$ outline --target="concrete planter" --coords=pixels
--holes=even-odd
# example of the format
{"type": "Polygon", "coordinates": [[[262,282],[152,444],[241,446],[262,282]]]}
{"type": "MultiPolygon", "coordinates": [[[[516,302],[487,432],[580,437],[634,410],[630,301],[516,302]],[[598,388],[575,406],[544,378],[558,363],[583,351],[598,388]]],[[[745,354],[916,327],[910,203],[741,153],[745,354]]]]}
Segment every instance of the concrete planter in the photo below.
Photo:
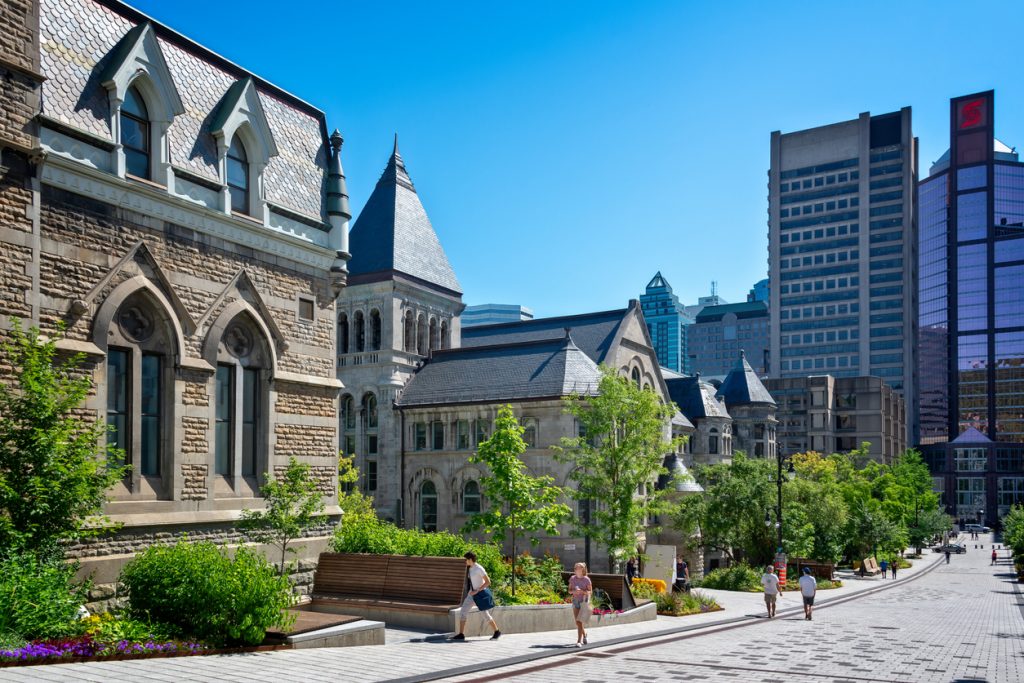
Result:
{"type": "MultiPolygon", "coordinates": [[[[503,634],[569,630],[574,632],[575,628],[571,604],[558,604],[556,605],[519,605],[494,607],[492,614],[503,634]]],[[[586,625],[588,629],[606,626],[632,623],[655,620],[657,616],[656,605],[652,602],[624,612],[590,616],[586,625]]],[[[474,611],[468,618],[465,632],[468,637],[490,635],[491,631],[489,624],[481,613],[474,611]]],[[[460,613],[457,608],[449,613],[449,631],[458,632],[460,613]]]]}

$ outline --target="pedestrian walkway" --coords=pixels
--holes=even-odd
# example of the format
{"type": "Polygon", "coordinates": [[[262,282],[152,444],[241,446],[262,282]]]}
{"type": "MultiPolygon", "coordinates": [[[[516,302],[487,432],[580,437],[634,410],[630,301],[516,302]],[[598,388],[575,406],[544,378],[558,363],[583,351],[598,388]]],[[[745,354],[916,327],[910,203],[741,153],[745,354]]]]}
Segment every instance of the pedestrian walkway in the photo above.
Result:
{"type": "MultiPolygon", "coordinates": [[[[0,681],[125,681],[265,681],[275,683],[333,677],[354,682],[392,680],[434,680],[497,667],[515,666],[577,654],[574,631],[505,635],[499,640],[471,639],[464,643],[449,643],[442,634],[431,635],[408,630],[388,629],[385,646],[280,651],[231,655],[53,665],[0,669],[0,681]]],[[[660,617],[655,621],[592,629],[590,649],[630,643],[639,640],[697,632],[764,619],[764,603],[760,594],[710,590],[725,611],[676,618],[660,617]]],[[[820,592],[820,605],[847,600],[864,593],[902,584],[934,567],[942,556],[927,552],[912,568],[901,572],[897,581],[878,578],[847,581],[842,588],[820,592]]],[[[800,598],[793,592],[779,600],[779,617],[800,611],[800,598]]]]}

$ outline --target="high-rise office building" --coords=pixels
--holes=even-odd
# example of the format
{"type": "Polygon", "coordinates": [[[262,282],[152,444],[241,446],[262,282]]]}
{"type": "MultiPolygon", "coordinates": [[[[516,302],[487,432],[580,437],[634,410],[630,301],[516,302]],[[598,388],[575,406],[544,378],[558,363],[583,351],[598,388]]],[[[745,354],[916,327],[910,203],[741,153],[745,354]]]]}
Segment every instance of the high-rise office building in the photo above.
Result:
{"type": "Polygon", "coordinates": [[[688,329],[690,361],[693,372],[700,373],[706,377],[723,376],[735,367],[737,358],[743,350],[747,361],[759,376],[767,374],[769,315],[766,303],[761,301],[751,301],[742,303],[705,306],[697,316],[695,322],[688,329]]]}
{"type": "Polygon", "coordinates": [[[771,320],[769,371],[773,377],[800,377],[825,372],[837,377],[869,375],[880,377],[906,396],[913,396],[917,371],[915,333],[916,290],[915,273],[917,216],[914,189],[917,177],[917,145],[912,133],[910,107],[882,115],[861,114],[857,119],[792,133],[772,132],[769,178],[769,305],[771,320]]]}
{"type": "Polygon", "coordinates": [[[1015,503],[1024,502],[1024,257],[1024,167],[1015,151],[994,138],[994,91],[989,91],[950,100],[950,149],[933,165],[918,189],[920,213],[919,270],[920,387],[916,402],[919,407],[921,444],[948,509],[960,519],[995,521],[1015,503]]]}
{"type": "Polygon", "coordinates": [[[689,354],[687,326],[693,322],[693,318],[688,315],[668,282],[659,271],[646,286],[645,293],[640,296],[640,303],[660,366],[689,375],[692,371],[689,354]]]}

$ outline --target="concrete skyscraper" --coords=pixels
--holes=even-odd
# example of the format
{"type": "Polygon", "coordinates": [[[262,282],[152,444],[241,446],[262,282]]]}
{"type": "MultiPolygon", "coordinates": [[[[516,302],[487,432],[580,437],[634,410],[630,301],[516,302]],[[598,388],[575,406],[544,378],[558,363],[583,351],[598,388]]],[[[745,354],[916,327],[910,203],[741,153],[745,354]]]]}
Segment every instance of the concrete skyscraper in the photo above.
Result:
{"type": "Polygon", "coordinates": [[[881,377],[906,396],[913,396],[916,382],[916,211],[917,147],[911,125],[910,107],[876,116],[864,112],[856,119],[792,133],[772,132],[769,183],[770,372],[773,377],[799,377],[826,372],[837,377],[871,375],[881,377]]]}

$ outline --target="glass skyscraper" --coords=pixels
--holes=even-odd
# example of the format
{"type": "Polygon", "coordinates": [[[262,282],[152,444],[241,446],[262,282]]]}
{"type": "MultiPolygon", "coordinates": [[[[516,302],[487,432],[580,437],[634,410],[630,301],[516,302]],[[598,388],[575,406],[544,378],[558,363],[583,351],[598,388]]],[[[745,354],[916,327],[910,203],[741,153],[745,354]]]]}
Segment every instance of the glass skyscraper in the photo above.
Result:
{"type": "Polygon", "coordinates": [[[649,330],[653,346],[661,366],[687,375],[692,372],[688,346],[688,325],[693,323],[693,318],[688,315],[667,281],[659,271],[647,285],[645,293],[640,296],[641,308],[649,330]]]}
{"type": "Polygon", "coordinates": [[[1024,167],[1015,151],[994,138],[994,91],[952,99],[950,148],[930,169],[929,177],[919,183],[919,381],[920,440],[949,510],[962,519],[998,519],[1016,502],[1024,502],[1024,167]]]}

